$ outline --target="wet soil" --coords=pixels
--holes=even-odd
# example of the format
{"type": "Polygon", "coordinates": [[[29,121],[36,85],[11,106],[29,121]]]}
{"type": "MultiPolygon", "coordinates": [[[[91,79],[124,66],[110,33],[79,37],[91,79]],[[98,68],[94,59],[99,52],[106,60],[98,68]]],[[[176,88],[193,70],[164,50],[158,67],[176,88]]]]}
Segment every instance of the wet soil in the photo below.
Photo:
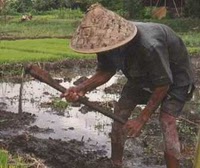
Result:
{"type": "MultiPolygon", "coordinates": [[[[49,138],[39,138],[33,134],[40,133],[50,133],[55,131],[50,128],[41,128],[34,123],[36,116],[30,113],[25,112],[21,113],[17,113],[1,110],[0,113],[0,148],[7,149],[12,154],[17,154],[26,158],[27,155],[38,160],[38,164],[32,164],[32,160],[27,161],[28,167],[34,167],[67,168],[110,168],[111,165],[109,157],[105,152],[103,147],[98,149],[94,148],[88,148],[86,141],[76,139],[68,140],[49,138]]],[[[163,158],[163,142],[158,118],[159,116],[158,112],[156,112],[146,126],[139,138],[127,140],[125,147],[124,162],[124,167],[129,168],[135,167],[138,168],[165,168],[165,162],[163,158]]],[[[182,168],[191,168],[194,155],[196,140],[197,129],[200,122],[200,113],[194,113],[195,110],[199,108],[199,101],[193,100],[192,103],[187,105],[184,109],[182,116],[177,120],[180,134],[180,139],[182,143],[182,151],[183,157],[181,160],[182,168]]],[[[94,60],[65,60],[67,61],[52,63],[41,63],[40,66],[47,70],[61,73],[67,69],[72,69],[76,72],[77,69],[91,72],[95,69],[96,61],[94,60]]],[[[20,83],[22,77],[8,73],[3,73],[14,67],[11,65],[5,65],[0,68],[1,74],[1,80],[8,80],[15,83],[20,83]]],[[[195,57],[191,60],[194,66],[196,83],[199,85],[200,67],[200,57],[195,57]]],[[[123,82],[119,82],[121,83],[115,84],[105,88],[105,93],[110,94],[120,93],[123,82]]],[[[91,111],[87,107],[74,104],[74,106],[80,107],[80,111],[85,114],[91,111]]],[[[110,101],[110,102],[102,103],[100,104],[113,110],[114,102],[110,101]]],[[[141,110],[139,106],[132,117],[137,116],[141,110]]],[[[63,78],[63,81],[71,81],[72,79],[68,76],[63,78]]],[[[19,69],[23,67],[20,63],[13,68],[19,69]]],[[[82,82],[86,78],[84,77],[74,83],[82,82]]],[[[0,107],[6,106],[5,102],[0,102],[0,107]]],[[[46,96],[50,94],[49,92],[43,92],[46,96]]],[[[197,100],[199,92],[198,91],[195,96],[197,100]]],[[[67,131],[75,129],[71,127],[67,129],[67,131]]]]}
{"type": "Polygon", "coordinates": [[[43,164],[48,167],[63,168],[95,168],[93,167],[101,168],[108,167],[110,163],[109,161],[110,160],[105,157],[99,157],[101,156],[97,153],[100,153],[100,151],[86,151],[84,148],[84,143],[80,141],[75,140],[65,141],[58,140],[49,138],[50,139],[40,139],[27,134],[23,134],[21,135],[15,136],[8,139],[3,142],[5,145],[5,142],[8,147],[7,149],[12,153],[24,154],[25,153],[33,155],[37,158],[39,158],[43,160],[43,164]]]}
{"type": "Polygon", "coordinates": [[[12,112],[2,111],[0,111],[0,129],[1,131],[9,129],[20,129],[26,126],[31,125],[29,124],[35,121],[35,115],[34,115],[30,113],[23,113],[25,112],[17,114],[12,112]]]}

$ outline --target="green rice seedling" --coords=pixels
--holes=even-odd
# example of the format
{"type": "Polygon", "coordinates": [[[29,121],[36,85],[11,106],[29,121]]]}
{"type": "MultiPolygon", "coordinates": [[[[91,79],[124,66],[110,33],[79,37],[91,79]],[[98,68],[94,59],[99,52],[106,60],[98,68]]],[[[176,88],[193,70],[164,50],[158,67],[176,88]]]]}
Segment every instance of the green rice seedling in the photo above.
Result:
{"type": "Polygon", "coordinates": [[[8,156],[9,158],[8,152],[4,150],[0,150],[0,168],[7,168],[8,164],[7,166],[8,160],[8,156]]]}
{"type": "Polygon", "coordinates": [[[94,57],[94,55],[92,55],[80,54],[76,53],[69,48],[69,40],[65,39],[38,39],[32,40],[28,40],[4,41],[0,41],[0,51],[1,49],[0,56],[0,64],[7,63],[27,62],[50,61],[62,60],[72,58],[81,58],[85,59],[94,57]]]}
{"type": "Polygon", "coordinates": [[[25,163],[23,158],[17,155],[16,156],[10,155],[8,151],[0,149],[0,168],[28,168],[29,166],[30,165],[25,163]]]}
{"type": "Polygon", "coordinates": [[[200,47],[188,47],[188,51],[190,55],[195,56],[197,56],[200,52],[200,47]]]}
{"type": "Polygon", "coordinates": [[[52,107],[55,109],[61,110],[62,111],[66,109],[69,105],[69,103],[58,98],[55,98],[52,102],[52,107]]]}
{"type": "Polygon", "coordinates": [[[184,33],[180,36],[182,37],[184,41],[188,48],[189,47],[196,47],[200,48],[200,32],[194,32],[196,33],[192,32],[187,32],[189,33],[184,33]]]}
{"type": "Polygon", "coordinates": [[[194,163],[194,167],[192,168],[200,168],[200,158],[199,160],[200,156],[200,126],[199,128],[199,132],[197,138],[196,152],[195,157],[194,163]]]}
{"type": "Polygon", "coordinates": [[[10,19],[6,23],[2,22],[0,22],[0,37],[3,38],[29,38],[50,37],[59,37],[68,36],[72,35],[72,34],[77,26],[77,21],[80,21],[80,17],[81,19],[83,15],[83,13],[79,10],[61,9],[63,10],[57,10],[46,12],[41,15],[33,15],[33,17],[31,21],[29,21],[21,22],[21,16],[9,16],[10,19]]]}

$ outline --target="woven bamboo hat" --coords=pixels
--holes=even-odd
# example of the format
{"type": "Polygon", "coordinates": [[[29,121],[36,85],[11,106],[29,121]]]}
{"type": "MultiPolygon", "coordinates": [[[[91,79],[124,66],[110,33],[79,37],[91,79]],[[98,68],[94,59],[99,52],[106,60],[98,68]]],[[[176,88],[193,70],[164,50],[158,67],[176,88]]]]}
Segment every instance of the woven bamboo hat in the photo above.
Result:
{"type": "Polygon", "coordinates": [[[132,39],[133,39],[137,32],[137,29],[133,22],[131,22],[125,19],[113,12],[109,10],[108,10],[101,5],[97,3],[91,6],[88,10],[86,14],[81,23],[77,29],[71,40],[71,44],[70,45],[73,50],[77,52],[84,53],[96,53],[105,51],[113,49],[118,47],[128,42],[132,39]]]}

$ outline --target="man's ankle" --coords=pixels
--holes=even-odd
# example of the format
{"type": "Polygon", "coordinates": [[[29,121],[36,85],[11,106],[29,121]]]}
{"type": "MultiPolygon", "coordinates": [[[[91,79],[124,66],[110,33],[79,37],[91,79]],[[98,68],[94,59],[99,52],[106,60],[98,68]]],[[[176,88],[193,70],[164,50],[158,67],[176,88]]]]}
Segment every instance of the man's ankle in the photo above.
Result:
{"type": "Polygon", "coordinates": [[[112,166],[112,168],[122,168],[122,161],[116,160],[111,160],[112,166]]]}
{"type": "Polygon", "coordinates": [[[167,168],[180,168],[180,166],[179,159],[176,158],[172,155],[166,152],[164,154],[167,166],[167,168]]]}

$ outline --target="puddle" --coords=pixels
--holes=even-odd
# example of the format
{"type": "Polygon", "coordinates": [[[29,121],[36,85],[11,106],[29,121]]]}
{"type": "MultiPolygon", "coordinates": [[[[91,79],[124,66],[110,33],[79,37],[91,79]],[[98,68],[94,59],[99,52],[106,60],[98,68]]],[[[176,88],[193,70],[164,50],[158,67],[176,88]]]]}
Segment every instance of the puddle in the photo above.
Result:
{"type": "MultiPolygon", "coordinates": [[[[52,97],[59,97],[60,93],[47,85],[36,80],[31,80],[33,81],[24,82],[23,89],[22,104],[22,108],[23,112],[27,112],[35,114],[37,117],[36,121],[32,125],[32,126],[36,125],[40,128],[46,128],[54,130],[49,133],[34,133],[34,136],[41,138],[48,138],[50,137],[56,139],[68,140],[75,139],[81,141],[87,142],[87,144],[98,147],[98,146],[103,147],[106,151],[106,155],[110,155],[110,141],[109,134],[111,130],[111,126],[112,120],[109,118],[99,113],[94,111],[83,114],[79,111],[81,107],[76,107],[68,106],[64,112],[63,116],[57,115],[57,111],[53,110],[50,108],[42,108],[41,103],[52,101],[52,97]]],[[[20,84],[7,83],[3,82],[5,83],[0,83],[0,101],[2,105],[2,110],[12,111],[10,112],[18,113],[20,84]]],[[[92,101],[110,101],[117,100],[118,95],[105,94],[104,89],[112,84],[117,81],[118,76],[116,75],[106,84],[98,88],[94,91],[86,95],[92,101]]],[[[60,84],[67,88],[68,88],[74,84],[72,83],[81,77],[77,76],[69,82],[65,82],[60,78],[56,78],[62,81],[60,84]]]]}
{"type": "MultiPolygon", "coordinates": [[[[39,82],[35,80],[24,82],[23,88],[22,105],[22,111],[25,112],[31,113],[36,115],[36,121],[31,124],[32,127],[42,129],[43,131],[30,132],[30,134],[38,138],[47,138],[60,139],[66,141],[70,140],[75,139],[79,141],[84,141],[87,147],[87,150],[96,150],[101,149],[102,155],[110,157],[110,139],[109,135],[111,128],[112,120],[109,118],[97,112],[92,111],[85,114],[80,112],[80,107],[76,107],[70,106],[64,111],[63,115],[58,115],[58,111],[54,110],[51,108],[43,108],[40,104],[52,101],[52,97],[59,97],[60,93],[54,89],[43,83],[39,82]]],[[[0,106],[1,110],[12,111],[10,112],[18,113],[19,109],[19,100],[20,84],[7,82],[2,82],[0,85],[0,106]]],[[[135,142],[129,140],[129,142],[126,146],[126,152],[128,156],[126,159],[126,163],[127,167],[156,168],[164,168],[163,163],[159,165],[154,164],[153,166],[147,164],[143,164],[144,160],[143,153],[143,141],[139,140],[133,141],[135,142]]],[[[119,98],[119,94],[105,94],[104,89],[117,82],[120,74],[116,74],[110,81],[104,85],[98,88],[94,91],[88,94],[89,100],[101,102],[117,100],[119,98]]],[[[195,114],[199,116],[200,111],[199,104],[200,91],[197,87],[195,94],[191,103],[187,104],[186,108],[184,113],[191,114],[195,114]]],[[[74,76],[70,82],[64,82],[64,78],[56,78],[62,81],[60,84],[67,88],[73,85],[73,82],[86,74],[77,73],[81,76],[74,76]]],[[[15,132],[15,130],[12,134],[18,134],[21,132],[15,132]]],[[[10,134],[8,131],[7,134],[10,134]]]]}

